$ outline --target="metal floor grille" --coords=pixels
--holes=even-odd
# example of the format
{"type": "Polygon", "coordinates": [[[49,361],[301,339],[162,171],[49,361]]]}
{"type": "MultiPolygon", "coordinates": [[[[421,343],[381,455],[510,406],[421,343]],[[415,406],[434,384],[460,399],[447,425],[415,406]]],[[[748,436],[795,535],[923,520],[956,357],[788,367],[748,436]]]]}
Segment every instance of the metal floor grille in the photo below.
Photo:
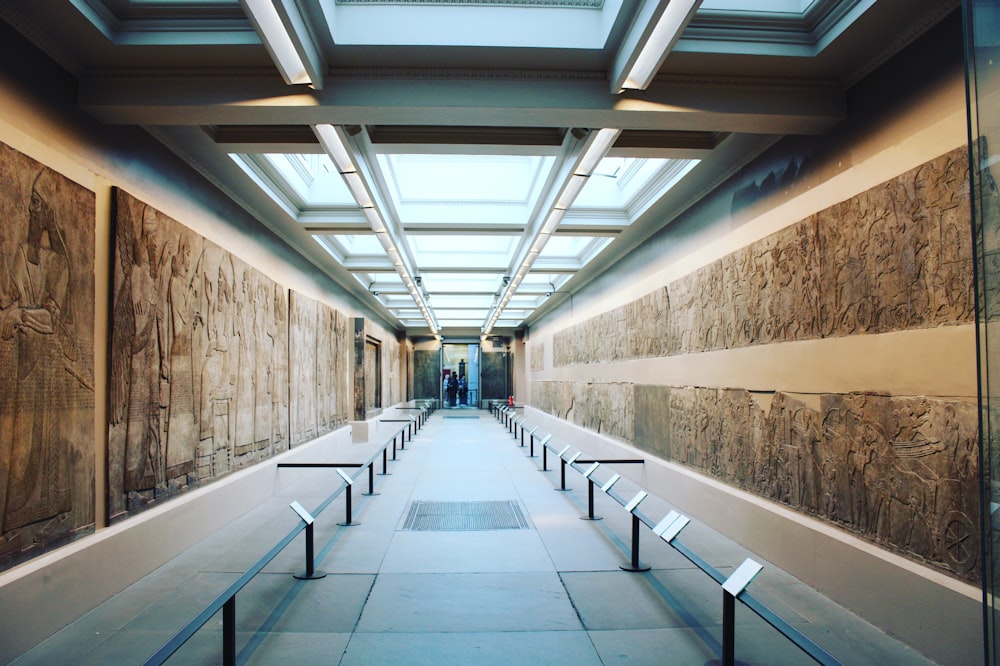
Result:
{"type": "Polygon", "coordinates": [[[499,530],[524,530],[530,527],[518,502],[509,500],[499,501],[416,501],[412,502],[402,529],[413,531],[476,531],[499,530]]]}

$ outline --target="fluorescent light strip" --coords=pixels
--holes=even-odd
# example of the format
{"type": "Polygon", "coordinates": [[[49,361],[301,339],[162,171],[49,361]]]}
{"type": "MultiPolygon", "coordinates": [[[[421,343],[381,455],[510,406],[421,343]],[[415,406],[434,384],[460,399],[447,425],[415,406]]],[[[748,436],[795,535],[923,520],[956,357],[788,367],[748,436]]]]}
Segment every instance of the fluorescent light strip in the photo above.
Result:
{"type": "Polygon", "coordinates": [[[576,175],[591,175],[599,163],[605,156],[619,135],[622,130],[613,128],[602,128],[592,135],[593,139],[591,143],[587,148],[574,171],[576,175]]]}
{"type": "Polygon", "coordinates": [[[483,330],[484,334],[488,335],[512,296],[528,273],[545,245],[588,180],[590,174],[607,154],[622,130],[614,128],[603,128],[591,132],[587,139],[588,143],[578,161],[573,173],[565,182],[555,204],[548,214],[533,242],[514,276],[506,286],[504,293],[483,330]]]}
{"type": "Polygon", "coordinates": [[[543,225],[540,233],[552,234],[566,213],[566,209],[554,208],[549,214],[544,224],[543,225]]]}
{"type": "Polygon", "coordinates": [[[401,255],[380,214],[374,203],[373,198],[361,173],[358,171],[343,130],[339,127],[327,124],[315,125],[313,130],[327,154],[337,167],[340,174],[379,242],[423,316],[432,334],[437,334],[439,329],[436,320],[426,304],[403,260],[401,255]]]}
{"type": "Polygon", "coordinates": [[[321,124],[313,127],[315,133],[325,151],[337,167],[340,173],[356,172],[357,170],[350,152],[347,147],[345,138],[341,135],[342,129],[328,124],[321,124]]]}
{"type": "Polygon", "coordinates": [[[381,217],[377,209],[373,207],[363,207],[362,211],[369,223],[370,228],[377,234],[385,234],[387,230],[381,217]]]}
{"type": "Polygon", "coordinates": [[[341,173],[341,175],[344,181],[350,191],[358,206],[363,209],[373,207],[374,205],[372,198],[363,179],[359,173],[355,172],[341,173]]]}
{"type": "Polygon", "coordinates": [[[631,89],[644,90],[649,86],[666,57],[701,4],[701,0],[669,0],[648,38],[641,48],[638,56],[632,65],[622,85],[622,89],[631,89]]]}
{"type": "Polygon", "coordinates": [[[308,73],[306,65],[300,57],[276,9],[270,0],[242,0],[252,22],[263,37],[264,44],[274,60],[286,82],[290,84],[307,84],[314,83],[308,73]]]}
{"type": "Polygon", "coordinates": [[[587,182],[589,177],[574,174],[566,182],[555,205],[556,209],[568,210],[572,205],[579,193],[587,182]]]}

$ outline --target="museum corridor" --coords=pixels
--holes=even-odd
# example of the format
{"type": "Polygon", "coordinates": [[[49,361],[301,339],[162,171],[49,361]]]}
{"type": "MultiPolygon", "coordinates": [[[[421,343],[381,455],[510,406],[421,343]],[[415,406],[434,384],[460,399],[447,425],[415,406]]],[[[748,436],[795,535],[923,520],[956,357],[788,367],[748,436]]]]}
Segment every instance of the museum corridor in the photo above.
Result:
{"type": "MultiPolygon", "coordinates": [[[[375,476],[375,497],[364,496],[366,476],[360,476],[353,497],[355,526],[341,528],[342,497],[316,519],[316,569],[329,575],[319,580],[297,580],[290,575],[303,569],[303,539],[298,537],[237,598],[238,664],[284,664],[704,664],[718,658],[722,603],[717,584],[645,529],[642,533],[641,558],[653,570],[630,574],[618,566],[628,560],[629,514],[599,492],[595,512],[605,520],[586,522],[586,482],[573,470],[566,477],[573,492],[558,492],[559,471],[546,473],[488,412],[470,409],[437,411],[389,465],[390,476],[375,476]],[[433,502],[453,518],[472,502],[493,502],[494,511],[457,530],[420,511],[433,502]]],[[[302,479],[141,580],[16,660],[17,664],[140,664],[293,527],[297,519],[287,506],[295,500],[311,510],[340,482],[334,470],[284,469],[278,473],[302,479]]],[[[931,662],[766,563],[751,592],[844,663],[918,664],[931,662]]],[[[738,603],[736,655],[740,663],[801,664],[810,660],[738,603]]],[[[679,538],[727,575],[751,553],[694,521],[679,538]]],[[[215,616],[168,663],[207,664],[221,662],[221,617],[215,616]]],[[[664,515],[671,507],[652,495],[642,506],[647,515],[664,515]]],[[[352,444],[336,453],[349,457],[368,458],[366,444],[352,444]]],[[[638,489],[624,478],[615,489],[628,497],[638,489]]],[[[609,477],[611,464],[599,472],[609,477]]]]}

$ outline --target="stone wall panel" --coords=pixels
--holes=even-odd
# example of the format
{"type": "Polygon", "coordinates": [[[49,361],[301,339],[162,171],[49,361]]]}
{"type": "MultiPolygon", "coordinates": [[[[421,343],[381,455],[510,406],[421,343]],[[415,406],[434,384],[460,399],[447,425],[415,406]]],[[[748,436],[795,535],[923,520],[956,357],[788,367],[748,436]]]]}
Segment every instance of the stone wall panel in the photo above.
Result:
{"type": "MultiPolygon", "coordinates": [[[[837,525],[875,543],[970,580],[978,576],[978,477],[976,409],[972,403],[932,397],[826,393],[804,400],[785,393],[753,394],[741,388],[638,386],[630,393],[623,385],[574,382],[547,382],[531,386],[536,407],[573,423],[620,438],[654,454],[837,525]],[[625,414],[635,418],[631,431],[614,417],[625,414]]],[[[643,297],[553,334],[553,360],[557,366],[687,354],[784,342],[972,323],[974,313],[967,157],[964,149],[957,149],[700,268],[643,297]]]]}
{"type": "Polygon", "coordinates": [[[290,295],[291,321],[289,347],[291,374],[295,381],[290,384],[290,397],[291,445],[296,446],[329,432],[347,422],[351,403],[349,391],[348,346],[350,338],[348,332],[349,319],[336,309],[292,291],[290,295]]]}
{"type": "Polygon", "coordinates": [[[156,209],[115,188],[112,315],[109,387],[108,503],[110,520],[116,520],[239,468],[264,460],[289,448],[288,389],[287,375],[289,319],[287,290],[246,263],[156,209]]]}
{"type": "Polygon", "coordinates": [[[703,352],[779,342],[883,332],[972,322],[973,310],[971,239],[968,229],[969,203],[967,158],[960,148],[708,264],[641,298],[560,331],[553,336],[553,362],[559,366],[703,352]]]}
{"type": "MultiPolygon", "coordinates": [[[[636,446],[746,490],[839,525],[875,543],[939,567],[970,581],[977,577],[978,547],[978,503],[977,416],[974,403],[939,399],[858,394],[828,394],[820,397],[818,410],[788,394],[776,393],[766,409],[747,390],[686,387],[636,387],[636,446]],[[663,407],[663,396],[669,396],[667,414],[648,414],[649,410],[663,407]],[[666,425],[670,429],[665,447],[659,431],[666,425]]],[[[558,393],[559,386],[549,386],[548,393],[558,393]]]]}
{"type": "Polygon", "coordinates": [[[0,287],[0,571],[94,531],[95,455],[94,408],[95,194],[22,153],[0,143],[0,287]]]}

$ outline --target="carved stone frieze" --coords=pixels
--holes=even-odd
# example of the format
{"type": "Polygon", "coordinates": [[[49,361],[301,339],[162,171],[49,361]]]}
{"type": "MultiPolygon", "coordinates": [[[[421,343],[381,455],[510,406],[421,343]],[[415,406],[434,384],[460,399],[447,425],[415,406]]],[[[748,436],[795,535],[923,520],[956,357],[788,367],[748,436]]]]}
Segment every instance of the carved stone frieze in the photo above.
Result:
{"type": "Polygon", "coordinates": [[[115,189],[113,219],[115,230],[109,389],[108,498],[110,519],[114,520],[194,486],[288,449],[288,297],[285,289],[233,255],[120,189],[115,189]]]}
{"type": "Polygon", "coordinates": [[[348,420],[351,403],[348,378],[348,318],[335,309],[292,291],[290,295],[291,323],[289,345],[291,372],[289,415],[291,420],[291,445],[295,446],[331,431],[348,420]]]}
{"type": "Polygon", "coordinates": [[[532,383],[532,405],[539,409],[580,426],[615,438],[631,441],[635,438],[635,405],[633,385],[622,383],[601,383],[544,381],[532,383]]]}
{"type": "Polygon", "coordinates": [[[544,363],[545,345],[544,341],[538,341],[528,343],[528,349],[530,360],[530,371],[540,371],[544,369],[544,363]]]}
{"type": "MultiPolygon", "coordinates": [[[[510,357],[508,352],[495,352],[483,349],[480,358],[481,400],[506,399],[508,395],[508,378],[510,357]]],[[[515,397],[519,401],[524,398],[515,397]]]]}
{"type": "Polygon", "coordinates": [[[440,372],[439,368],[441,354],[440,350],[426,350],[417,349],[413,350],[414,399],[440,399],[440,383],[438,379],[440,372]]]}
{"type": "Polygon", "coordinates": [[[14,149],[0,143],[0,381],[0,571],[94,531],[95,438],[94,427],[94,312],[95,194],[14,149]]]}
{"type": "Polygon", "coordinates": [[[972,322],[973,313],[972,256],[969,228],[968,171],[964,149],[957,149],[709,264],[637,300],[591,318],[553,335],[553,359],[556,366],[692,353],[779,342],[883,332],[972,322]]]}
{"type": "Polygon", "coordinates": [[[801,399],[784,393],[756,394],[744,390],[547,381],[532,384],[532,403],[536,408],[586,428],[621,439],[662,458],[683,464],[727,483],[836,524],[864,538],[972,581],[978,578],[979,536],[977,418],[975,402],[862,394],[829,394],[801,399]],[[634,427],[621,423],[622,418],[634,418],[634,427]],[[605,420],[609,414],[621,414],[621,418],[605,420]]]}

